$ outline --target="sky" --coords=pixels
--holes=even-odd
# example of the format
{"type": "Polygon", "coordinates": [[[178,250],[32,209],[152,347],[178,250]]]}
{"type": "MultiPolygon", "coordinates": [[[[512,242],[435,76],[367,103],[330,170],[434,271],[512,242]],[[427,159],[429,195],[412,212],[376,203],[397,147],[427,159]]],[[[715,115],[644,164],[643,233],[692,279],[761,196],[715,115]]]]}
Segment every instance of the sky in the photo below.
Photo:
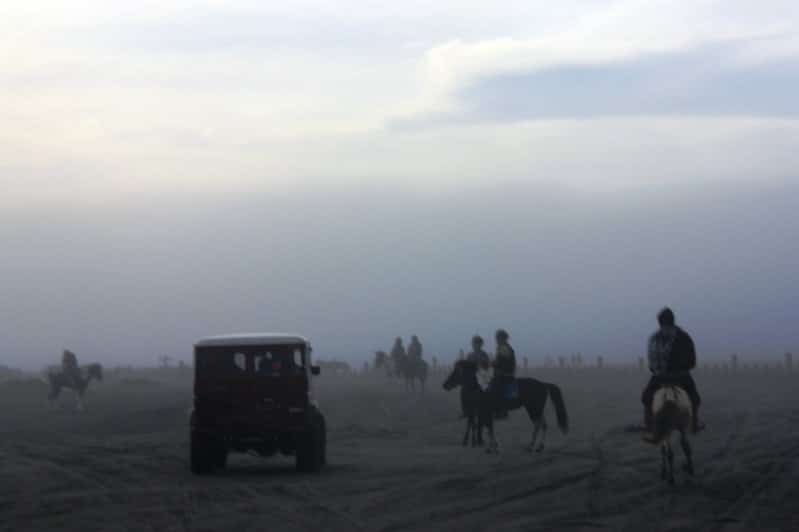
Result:
{"type": "Polygon", "coordinates": [[[37,368],[55,361],[66,347],[84,359],[116,364],[153,364],[162,353],[189,360],[193,341],[204,335],[240,331],[293,331],[311,336],[318,356],[361,362],[399,336],[420,335],[428,353],[450,360],[476,331],[490,338],[497,326],[509,329],[516,351],[535,360],[575,352],[630,362],[640,356],[660,306],[671,305],[707,360],[730,355],[776,358],[799,347],[795,331],[799,253],[794,234],[799,193],[799,4],[790,1],[618,0],[491,2],[408,2],[88,1],[76,5],[44,0],[0,4],[0,364],[37,368]]]}

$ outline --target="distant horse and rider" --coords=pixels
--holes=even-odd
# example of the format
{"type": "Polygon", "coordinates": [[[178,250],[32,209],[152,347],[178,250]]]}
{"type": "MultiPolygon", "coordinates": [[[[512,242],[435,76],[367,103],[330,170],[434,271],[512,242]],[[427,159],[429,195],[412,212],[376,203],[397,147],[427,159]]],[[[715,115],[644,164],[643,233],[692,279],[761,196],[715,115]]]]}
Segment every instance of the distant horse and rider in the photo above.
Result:
{"type": "Polygon", "coordinates": [[[418,381],[420,390],[424,391],[430,365],[423,358],[423,347],[418,337],[414,334],[406,352],[401,336],[396,338],[390,354],[380,351],[375,353],[375,368],[385,368],[387,377],[392,378],[399,378],[404,381],[406,390],[412,391],[416,390],[416,381],[418,381]]]}
{"type": "Polygon", "coordinates": [[[97,363],[93,363],[81,368],[78,364],[76,355],[72,352],[68,350],[64,350],[62,357],[62,362],[60,370],[53,369],[47,372],[47,377],[49,385],[49,390],[48,399],[52,405],[59,397],[62,389],[66,388],[74,391],[77,401],[77,409],[82,410],[84,406],[83,398],[91,380],[103,381],[103,368],[101,364],[97,363]]]}
{"type": "Polygon", "coordinates": [[[509,410],[524,408],[533,424],[532,438],[527,450],[539,452],[544,449],[547,427],[544,410],[548,398],[552,399],[559,427],[563,433],[568,432],[569,424],[567,411],[561,391],[557,385],[530,378],[515,378],[515,355],[508,341],[510,337],[505,330],[501,329],[496,332],[497,352],[494,361],[482,350],[483,339],[476,335],[472,340],[473,351],[464,359],[457,361],[452,371],[443,384],[445,391],[460,387],[461,406],[467,423],[462,445],[483,445],[482,432],[484,428],[488,431],[489,441],[487,452],[498,452],[499,446],[493,427],[494,418],[505,419],[509,410]]]}

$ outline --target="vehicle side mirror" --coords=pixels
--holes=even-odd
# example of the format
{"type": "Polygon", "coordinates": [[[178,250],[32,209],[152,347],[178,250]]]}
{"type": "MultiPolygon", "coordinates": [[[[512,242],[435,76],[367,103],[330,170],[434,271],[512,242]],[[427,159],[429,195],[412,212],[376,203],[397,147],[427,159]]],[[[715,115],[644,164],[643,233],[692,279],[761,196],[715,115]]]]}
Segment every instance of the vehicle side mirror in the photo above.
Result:
{"type": "Polygon", "coordinates": [[[315,366],[311,366],[311,374],[315,376],[316,376],[320,375],[321,371],[321,370],[320,366],[314,365],[315,366]]]}

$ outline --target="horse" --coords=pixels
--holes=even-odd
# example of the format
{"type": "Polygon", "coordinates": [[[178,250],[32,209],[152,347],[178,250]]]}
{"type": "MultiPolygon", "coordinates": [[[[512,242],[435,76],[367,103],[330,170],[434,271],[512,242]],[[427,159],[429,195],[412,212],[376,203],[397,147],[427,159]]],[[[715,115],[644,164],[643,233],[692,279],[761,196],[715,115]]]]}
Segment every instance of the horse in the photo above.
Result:
{"type": "MultiPolygon", "coordinates": [[[[493,428],[494,398],[490,392],[482,389],[477,380],[477,364],[468,360],[460,360],[455,364],[451,373],[443,383],[444,389],[449,391],[460,385],[462,406],[467,417],[467,432],[463,439],[465,443],[468,439],[470,426],[473,440],[475,437],[478,445],[482,439],[482,427],[488,428],[489,438],[488,452],[499,452],[499,447],[493,428]],[[474,412],[475,416],[469,416],[469,411],[474,412]],[[477,421],[475,429],[474,417],[477,421]]],[[[518,391],[515,397],[506,400],[504,405],[509,411],[524,407],[533,425],[532,441],[527,447],[528,452],[540,452],[544,450],[547,427],[544,410],[548,398],[552,399],[559,427],[562,433],[566,434],[569,428],[568,413],[559,387],[555,384],[542,382],[531,378],[517,378],[515,381],[518,391]],[[538,443],[539,432],[542,437],[538,443]]]]}
{"type": "Polygon", "coordinates": [[[94,379],[102,382],[103,376],[103,369],[101,364],[97,363],[93,363],[81,369],[80,374],[72,378],[60,370],[52,371],[48,372],[47,375],[50,387],[48,398],[52,405],[59,396],[62,388],[67,388],[71,389],[76,393],[77,399],[77,409],[83,410],[83,397],[90,381],[94,379]]]}
{"type": "Polygon", "coordinates": [[[671,444],[671,434],[676,431],[680,433],[680,443],[686,460],[683,466],[683,471],[692,477],[694,473],[694,467],[692,459],[692,450],[687,435],[692,424],[692,405],[690,397],[685,390],[678,386],[671,385],[662,387],[655,392],[652,406],[653,412],[653,430],[651,435],[645,435],[643,439],[649,443],[660,446],[661,450],[661,479],[671,484],[675,483],[674,471],[673,467],[674,455],[671,444]]]}
{"type": "Polygon", "coordinates": [[[392,374],[391,362],[387,354],[383,351],[375,351],[373,366],[375,370],[383,369],[385,373],[386,378],[390,378],[392,374]]]}
{"type": "Polygon", "coordinates": [[[466,430],[463,437],[462,445],[467,446],[471,442],[472,447],[483,445],[483,427],[494,427],[491,423],[492,410],[489,398],[483,401],[482,395],[487,393],[481,388],[477,376],[477,367],[472,361],[460,360],[455,365],[453,370],[444,382],[443,387],[447,392],[456,387],[460,386],[460,401],[463,414],[466,419],[466,430]]]}
{"type": "Polygon", "coordinates": [[[401,360],[397,369],[397,373],[405,379],[406,390],[411,390],[415,391],[415,381],[419,379],[421,391],[424,392],[425,388],[425,384],[429,368],[428,363],[421,358],[412,357],[406,355],[401,360]]]}

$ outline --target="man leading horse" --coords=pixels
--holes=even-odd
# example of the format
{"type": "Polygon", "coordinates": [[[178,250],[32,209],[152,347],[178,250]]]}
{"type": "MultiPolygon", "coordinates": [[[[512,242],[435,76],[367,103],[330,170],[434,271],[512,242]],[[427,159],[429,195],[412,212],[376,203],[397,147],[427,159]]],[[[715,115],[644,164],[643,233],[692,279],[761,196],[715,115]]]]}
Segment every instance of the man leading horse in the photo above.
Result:
{"type": "Polygon", "coordinates": [[[692,402],[692,414],[693,432],[698,432],[705,426],[698,421],[698,411],[701,401],[696,385],[690,373],[696,366],[696,356],[694,343],[689,334],[675,324],[675,317],[673,311],[667,307],[658,313],[659,330],[652,334],[649,340],[648,347],[649,368],[652,375],[642,394],[642,401],[644,405],[644,423],[645,429],[648,433],[652,433],[652,404],[656,391],[663,386],[677,386],[685,390],[692,402]]]}

